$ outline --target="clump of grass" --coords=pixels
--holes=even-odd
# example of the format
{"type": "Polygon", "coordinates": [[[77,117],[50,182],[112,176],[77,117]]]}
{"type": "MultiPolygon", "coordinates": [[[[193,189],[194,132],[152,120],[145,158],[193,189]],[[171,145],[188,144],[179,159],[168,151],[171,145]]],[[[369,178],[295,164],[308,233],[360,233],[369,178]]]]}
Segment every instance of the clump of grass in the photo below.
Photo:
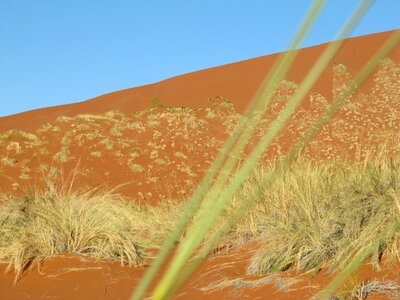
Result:
{"type": "Polygon", "coordinates": [[[106,137],[107,138],[105,138],[99,143],[105,145],[106,149],[109,150],[113,150],[114,144],[114,142],[110,139],[106,137]]]}
{"type": "Polygon", "coordinates": [[[113,136],[118,137],[123,135],[121,131],[122,129],[122,125],[121,123],[117,123],[114,125],[115,126],[111,128],[109,132],[111,136],[113,136]]]}
{"type": "MultiPolygon", "coordinates": [[[[329,272],[344,268],[355,256],[369,248],[400,215],[400,158],[382,157],[378,159],[365,160],[363,164],[349,165],[339,161],[320,163],[312,163],[304,158],[284,168],[271,188],[261,194],[256,206],[250,213],[245,223],[239,224],[236,230],[260,237],[264,244],[253,257],[248,270],[252,275],[284,270],[294,266],[301,271],[316,271],[329,263],[329,272]]],[[[373,263],[379,268],[379,261],[384,252],[394,259],[400,257],[400,234],[398,234],[374,251],[373,263]]],[[[238,198],[246,199],[248,193],[258,186],[260,181],[272,171],[262,170],[247,182],[238,198]]]]}
{"type": "MultiPolygon", "coordinates": [[[[385,296],[385,299],[399,299],[400,295],[400,287],[397,283],[393,281],[375,280],[371,280],[361,281],[355,277],[350,277],[330,299],[341,300],[362,300],[366,299],[370,296],[374,295],[381,296],[385,296]]],[[[315,295],[311,300],[318,299],[315,295]]]]}
{"type": "Polygon", "coordinates": [[[134,121],[130,123],[127,126],[128,129],[134,129],[141,130],[141,131],[145,130],[145,128],[141,122],[137,121],[134,121]]]}
{"type": "Polygon", "coordinates": [[[175,156],[183,159],[187,159],[187,157],[183,152],[179,151],[178,151],[174,153],[175,156]]]}
{"type": "Polygon", "coordinates": [[[102,156],[102,152],[100,151],[93,151],[89,154],[92,154],[90,155],[98,158],[102,156]]]}
{"type": "Polygon", "coordinates": [[[68,123],[74,119],[72,117],[64,116],[60,116],[56,118],[56,123],[68,123]]]}
{"type": "Polygon", "coordinates": [[[21,151],[21,147],[19,143],[17,142],[10,142],[7,146],[6,148],[8,152],[12,152],[13,150],[14,154],[20,154],[22,150],[21,151]]]}
{"type": "Polygon", "coordinates": [[[384,295],[390,299],[400,299],[400,286],[396,282],[392,281],[387,281],[369,280],[363,282],[354,289],[351,295],[352,299],[362,300],[366,299],[370,295],[384,295]]]}
{"type": "Polygon", "coordinates": [[[82,123],[83,124],[78,124],[76,127],[76,129],[82,131],[86,130],[90,130],[91,128],[92,127],[88,124],[82,123]]]}
{"type": "Polygon", "coordinates": [[[151,243],[143,238],[144,235],[139,233],[138,227],[143,228],[142,214],[125,203],[118,197],[106,191],[98,191],[90,190],[73,192],[67,188],[59,188],[49,183],[43,191],[39,190],[20,196],[0,195],[0,260],[10,262],[8,270],[15,269],[17,280],[29,266],[36,263],[49,256],[66,253],[72,253],[92,256],[101,259],[120,260],[122,264],[138,265],[145,256],[145,249],[151,243]]]}
{"type": "Polygon", "coordinates": [[[49,123],[46,123],[42,125],[38,128],[37,132],[39,133],[43,133],[51,131],[52,132],[60,132],[61,130],[61,128],[57,126],[55,126],[49,123]]]}
{"type": "Polygon", "coordinates": [[[12,138],[18,138],[23,140],[30,141],[34,142],[34,141],[38,140],[38,137],[35,135],[34,134],[23,131],[21,130],[13,129],[6,132],[0,134],[0,140],[9,140],[12,138]]]}
{"type": "Polygon", "coordinates": [[[31,178],[29,174],[30,174],[31,170],[32,171],[30,167],[26,166],[23,166],[21,171],[21,175],[19,177],[20,179],[25,180],[29,180],[31,178]]]}
{"type": "Polygon", "coordinates": [[[53,159],[64,163],[69,161],[70,157],[69,158],[70,153],[70,149],[69,151],[68,147],[64,146],[65,147],[62,147],[60,151],[56,153],[53,157],[53,159]]]}
{"type": "Polygon", "coordinates": [[[109,117],[115,119],[121,119],[125,117],[125,115],[122,111],[118,110],[111,110],[113,111],[109,111],[105,113],[104,112],[104,116],[109,117]]]}
{"type": "Polygon", "coordinates": [[[143,203],[141,204],[131,204],[129,207],[133,214],[137,216],[135,219],[135,227],[145,239],[143,243],[149,248],[159,248],[165,240],[166,236],[170,233],[170,231],[176,224],[178,218],[182,211],[184,204],[180,201],[167,198],[163,200],[155,206],[143,203]]]}
{"type": "Polygon", "coordinates": [[[0,161],[2,165],[7,166],[15,166],[15,165],[17,162],[17,160],[12,158],[7,157],[3,157],[0,161]]]}
{"type": "Polygon", "coordinates": [[[144,171],[144,169],[141,165],[137,164],[129,164],[130,169],[134,172],[136,173],[140,173],[144,171]]]}

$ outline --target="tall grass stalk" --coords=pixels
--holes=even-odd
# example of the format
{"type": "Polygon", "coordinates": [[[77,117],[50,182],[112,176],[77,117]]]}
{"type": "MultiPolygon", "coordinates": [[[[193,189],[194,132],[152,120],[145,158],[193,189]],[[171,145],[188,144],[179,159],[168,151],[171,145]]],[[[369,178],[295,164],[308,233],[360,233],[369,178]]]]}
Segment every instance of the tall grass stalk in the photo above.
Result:
{"type": "MultiPolygon", "coordinates": [[[[257,94],[254,100],[254,106],[257,107],[268,101],[274,90],[278,79],[282,79],[285,73],[290,66],[294,59],[296,51],[288,51],[276,65],[277,69],[273,69],[271,81],[264,81],[267,83],[266,87],[263,86],[257,94]]],[[[184,246],[180,249],[183,254],[179,254],[175,256],[180,262],[173,262],[168,270],[169,275],[165,275],[156,289],[154,295],[154,299],[162,299],[168,296],[164,293],[169,289],[164,286],[170,286],[174,280],[175,275],[177,274],[181,266],[190,254],[192,246],[187,246],[189,250],[185,250],[184,246]],[[173,276],[170,274],[176,274],[173,276]]],[[[294,40],[292,46],[304,39],[305,35],[311,27],[316,17],[324,6],[325,1],[316,0],[310,10],[304,22],[294,40]]],[[[230,168],[233,168],[239,158],[240,149],[242,149],[250,138],[252,130],[257,123],[258,118],[260,118],[262,114],[256,113],[255,118],[256,122],[250,122],[248,129],[244,131],[244,138],[236,143],[238,146],[235,150],[234,160],[231,161],[230,168]]],[[[222,177],[218,178],[215,184],[216,189],[212,190],[210,194],[218,195],[221,184],[223,185],[226,180],[224,173],[226,174],[232,172],[224,170],[222,177]]],[[[237,136],[233,135],[236,139],[239,138],[240,130],[245,128],[245,123],[240,122],[236,129],[238,129],[237,136]]],[[[250,112],[255,112],[254,108],[252,103],[250,112]]],[[[133,299],[139,299],[139,296],[134,296],[133,299]]]]}
{"type": "MultiPolygon", "coordinates": [[[[324,65],[317,65],[303,83],[303,89],[300,88],[299,96],[293,102],[286,106],[275,122],[256,148],[252,153],[229,187],[224,190],[227,191],[211,209],[207,216],[200,220],[197,226],[184,242],[176,257],[179,257],[170,265],[172,266],[164,277],[165,282],[168,282],[168,276],[170,282],[175,281],[179,270],[187,259],[190,257],[190,253],[200,244],[202,239],[214,222],[222,212],[225,206],[230,202],[232,197],[248,175],[255,164],[261,155],[265,150],[279,131],[283,126],[285,122],[294,111],[295,107],[299,104],[301,100],[318,76],[318,72],[322,72],[324,65]]],[[[334,43],[322,57],[319,61],[320,64],[327,64],[333,56],[333,55],[339,47],[341,43],[334,43]]],[[[154,295],[155,299],[166,297],[167,294],[163,295],[162,289],[162,285],[168,285],[161,280],[158,291],[156,288],[154,295]]],[[[367,10],[361,4],[361,9],[355,15],[355,19],[359,18],[362,14],[363,10],[367,10]]],[[[343,33],[349,30],[355,24],[350,21],[348,26],[344,27],[343,33]]],[[[346,94],[346,100],[350,94],[346,94]]]]}
{"type": "MultiPolygon", "coordinates": [[[[183,213],[182,217],[172,233],[167,239],[158,256],[142,280],[142,281],[132,296],[132,298],[137,300],[141,299],[170,251],[193,215],[198,208],[201,200],[204,196],[215,176],[233,147],[237,142],[238,138],[242,135],[243,130],[248,127],[244,119],[242,119],[218,155],[213,164],[210,168],[208,173],[196,190],[183,213]]],[[[262,86],[252,101],[249,108],[245,114],[245,116],[252,114],[256,107],[262,107],[266,95],[271,95],[273,91],[273,87],[280,77],[282,78],[292,62],[298,50],[295,50],[304,39],[314,20],[324,5],[326,1],[315,1],[315,2],[305,20],[303,25],[293,40],[291,44],[288,52],[278,59],[277,63],[273,66],[272,71],[263,82],[262,86]]],[[[238,143],[244,146],[247,142],[250,136],[248,135],[246,142],[238,143]]],[[[239,154],[241,146],[234,152],[239,154]]],[[[219,186],[217,182],[216,186],[219,186]]]]}

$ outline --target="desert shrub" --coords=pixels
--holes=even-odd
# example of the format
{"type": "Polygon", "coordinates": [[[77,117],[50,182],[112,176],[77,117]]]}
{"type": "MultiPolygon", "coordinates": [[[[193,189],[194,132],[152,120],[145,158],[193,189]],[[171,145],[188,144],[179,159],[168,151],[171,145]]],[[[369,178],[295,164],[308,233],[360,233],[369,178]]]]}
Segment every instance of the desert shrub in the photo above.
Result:
{"type": "Polygon", "coordinates": [[[67,189],[59,189],[52,185],[48,185],[44,191],[37,191],[20,196],[1,195],[0,201],[0,259],[10,263],[9,269],[14,269],[18,278],[28,266],[52,255],[67,253],[72,253],[92,256],[101,259],[119,260],[123,263],[138,265],[145,256],[145,250],[152,242],[144,239],[137,228],[136,223],[141,224],[139,228],[143,229],[142,213],[136,210],[116,196],[107,191],[79,191],[73,192],[67,189]]]}
{"type": "Polygon", "coordinates": [[[60,151],[56,153],[53,157],[53,159],[57,161],[64,162],[64,163],[69,161],[70,157],[70,149],[69,151],[68,147],[64,146],[65,147],[62,147],[60,151]]]}
{"type": "Polygon", "coordinates": [[[100,151],[93,151],[89,154],[92,154],[90,155],[98,158],[102,156],[102,152],[100,151]]]}
{"type": "Polygon", "coordinates": [[[141,165],[137,164],[130,164],[129,166],[132,171],[136,173],[140,173],[144,171],[144,169],[141,165]]]}
{"type": "Polygon", "coordinates": [[[7,157],[3,157],[0,161],[2,165],[7,166],[15,166],[15,165],[17,162],[17,160],[12,158],[7,157]]]}
{"type": "MultiPolygon", "coordinates": [[[[329,262],[330,271],[342,269],[356,256],[363,252],[380,239],[387,228],[400,219],[400,159],[394,158],[382,157],[378,160],[370,160],[358,165],[347,165],[338,161],[329,163],[312,163],[303,159],[283,169],[271,188],[262,192],[255,206],[244,223],[237,225],[236,230],[244,232],[251,236],[256,236],[261,239],[263,245],[253,257],[249,269],[249,273],[256,274],[285,270],[290,267],[296,267],[302,271],[318,270],[329,262]]],[[[373,260],[377,268],[383,253],[387,253],[390,258],[398,258],[400,253],[400,234],[395,235],[375,250],[373,260]]],[[[271,171],[262,170],[249,179],[239,195],[238,203],[247,197],[271,171]]]]}

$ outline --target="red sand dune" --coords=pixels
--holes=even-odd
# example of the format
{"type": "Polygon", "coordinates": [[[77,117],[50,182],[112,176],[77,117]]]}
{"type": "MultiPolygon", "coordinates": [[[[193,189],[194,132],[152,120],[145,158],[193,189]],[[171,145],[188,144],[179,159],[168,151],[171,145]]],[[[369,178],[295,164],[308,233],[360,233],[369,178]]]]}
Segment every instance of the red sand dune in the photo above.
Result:
{"type": "MultiPolygon", "coordinates": [[[[206,107],[208,103],[206,99],[221,96],[232,101],[239,113],[244,110],[279,54],[274,54],[186,74],[148,85],[115,92],[94,98],[83,102],[35,110],[0,118],[0,132],[12,129],[20,129],[30,131],[35,129],[41,124],[54,121],[57,116],[73,116],[77,114],[90,113],[94,114],[114,110],[119,110],[128,113],[142,110],[148,106],[153,97],[158,97],[162,104],[174,106],[206,107]]],[[[330,98],[332,91],[331,78],[331,66],[337,63],[346,65],[351,74],[355,74],[369,59],[394,31],[385,32],[347,39],[345,44],[311,90],[330,98]]],[[[298,84],[328,44],[324,44],[302,49],[286,77],[298,84]]],[[[400,61],[400,47],[397,47],[390,56],[395,61],[400,61]]]]}
{"type": "MultiPolygon", "coordinates": [[[[0,170],[2,176],[0,191],[9,191],[11,184],[17,182],[22,186],[35,183],[43,162],[62,168],[68,173],[80,162],[83,172],[80,177],[88,185],[108,184],[112,186],[132,179],[134,182],[121,192],[135,199],[140,192],[144,198],[156,203],[145,193],[150,192],[154,197],[162,194],[176,196],[182,187],[189,191],[200,180],[229,131],[229,124],[221,125],[224,117],[236,118],[236,112],[219,110],[221,119],[211,119],[203,118],[210,103],[207,99],[214,99],[218,96],[231,100],[237,112],[242,113],[279,54],[274,54],[179,76],[153,84],[112,93],[79,103],[36,110],[0,118],[0,133],[14,128],[34,133],[40,138],[31,139],[14,133],[6,138],[14,144],[0,147],[0,159],[7,158],[0,170]],[[150,125],[151,113],[141,112],[128,121],[136,125],[131,128],[117,128],[118,121],[127,117],[116,115],[113,120],[101,120],[91,123],[78,118],[55,121],[60,116],[75,116],[81,114],[96,114],[119,110],[127,114],[142,111],[148,107],[154,97],[158,98],[161,104],[175,106],[185,106],[204,109],[188,113],[186,117],[195,122],[197,127],[191,127],[178,119],[171,123],[161,117],[166,111],[155,111],[160,122],[145,133],[140,127],[144,124],[150,125]],[[146,166],[145,172],[130,170],[127,161],[120,160],[132,154],[128,149],[138,147],[141,156],[133,155],[131,168],[140,170],[138,166],[146,166]],[[52,159],[66,146],[71,159],[65,162],[52,159]],[[97,130],[98,136],[94,138],[84,134],[80,140],[73,140],[82,132],[86,134],[87,127],[91,130],[97,130]],[[102,143],[113,130],[119,142],[102,143]],[[186,138],[179,129],[187,126],[191,136],[186,138]],[[43,123],[50,123],[49,130],[36,131],[43,123]],[[158,153],[144,149],[152,142],[158,153]],[[172,190],[159,188],[173,185],[172,190]],[[90,149],[95,144],[102,148],[90,149]],[[135,140],[132,145],[128,139],[135,140]],[[190,154],[190,160],[184,157],[190,154]]],[[[118,263],[85,261],[75,256],[50,258],[46,260],[41,271],[31,270],[16,285],[12,286],[13,274],[3,274],[4,264],[0,264],[0,299],[22,299],[30,297],[34,299],[127,299],[147,267],[130,268],[119,266],[118,263]]],[[[227,254],[208,260],[177,295],[177,299],[268,299],[271,294],[276,299],[306,299],[316,291],[310,287],[289,293],[277,292],[272,283],[256,288],[229,288],[207,292],[200,289],[224,277],[233,279],[243,276],[249,254],[245,249],[238,248],[227,254]]],[[[328,101],[332,101],[333,78],[332,67],[337,64],[344,64],[353,76],[393,32],[386,32],[348,39],[344,46],[318,80],[311,91],[325,97],[328,101]]],[[[298,84],[327,44],[302,49],[286,78],[298,84]]],[[[388,277],[399,281],[399,274],[394,268],[388,272],[373,273],[366,264],[360,272],[360,278],[367,279],[388,277]]],[[[385,120],[380,120],[379,112],[359,126],[377,125],[372,130],[379,133],[386,128],[385,120]]],[[[283,149],[287,148],[295,135],[301,133],[293,122],[287,135],[278,140],[283,149]]],[[[323,287],[331,278],[319,274],[312,282],[302,275],[300,285],[318,285],[323,287]]],[[[354,154],[355,149],[349,151],[350,144],[337,140],[333,140],[339,152],[344,149],[354,154]]],[[[400,64],[400,46],[389,55],[393,61],[400,64]]],[[[372,78],[361,90],[366,93],[373,93],[368,89],[374,85],[372,78]]],[[[323,144],[327,144],[322,136],[315,148],[310,148],[310,155],[323,144]]],[[[399,119],[391,128],[391,133],[398,133],[399,119]]],[[[382,143],[381,139],[371,140],[370,146],[382,143]]],[[[328,128],[324,135],[336,132],[332,128],[328,128]]],[[[368,136],[364,132],[360,135],[367,140],[368,136]]],[[[400,110],[400,106],[387,108],[400,110]]],[[[245,280],[257,280],[254,276],[245,280]]],[[[349,132],[356,130],[344,128],[349,132]]],[[[370,107],[367,102],[365,110],[370,107]]]]}
{"type": "MultiPolygon", "coordinates": [[[[0,184],[0,191],[16,190],[16,185],[25,188],[40,182],[43,173],[53,166],[66,177],[77,165],[82,173],[78,181],[81,185],[104,186],[115,186],[122,183],[129,183],[117,191],[131,198],[140,198],[155,203],[167,197],[187,196],[200,180],[235,123],[239,115],[245,108],[278,55],[276,54],[183,75],[150,85],[111,93],[85,102],[36,110],[0,118],[0,133],[10,129],[21,129],[37,135],[33,139],[23,138],[17,132],[3,138],[3,148],[0,144],[0,154],[4,160],[0,165],[0,175],[4,176],[0,184]],[[172,122],[165,109],[148,112],[142,111],[149,106],[154,96],[158,97],[161,104],[173,106],[184,106],[201,109],[197,111],[183,111],[178,119],[172,122]],[[207,108],[222,101],[216,97],[232,100],[233,108],[219,108],[215,118],[209,118],[207,108]],[[104,113],[111,110],[124,112],[125,116],[118,114],[107,119],[88,120],[75,115],[104,113]],[[49,122],[47,130],[38,126],[49,122]],[[73,118],[56,119],[59,116],[69,116],[73,118]]],[[[322,95],[328,103],[332,101],[333,93],[347,78],[332,72],[333,66],[344,63],[351,78],[393,32],[376,34],[348,39],[341,50],[321,76],[312,90],[315,102],[311,103],[310,97],[306,98],[295,116],[269,150],[267,158],[286,151],[303,132],[303,127],[325,109],[316,94],[322,95]]],[[[310,147],[310,155],[316,157],[315,148],[326,157],[332,156],[353,157],[357,150],[356,145],[350,145],[350,138],[333,138],[333,134],[348,130],[358,141],[362,139],[367,148],[382,144],[389,131],[395,135],[398,130],[398,120],[392,120],[392,128],[388,131],[385,126],[392,110],[397,110],[398,103],[383,104],[377,112],[371,112],[368,101],[356,114],[350,115],[345,111],[338,115],[339,122],[328,127],[318,136],[310,147]],[[363,120],[356,119],[359,114],[365,115],[363,120]],[[326,138],[333,139],[327,144],[326,138]]],[[[301,49],[286,79],[298,84],[327,44],[301,49]]],[[[375,101],[373,76],[361,90],[375,101]]],[[[279,99],[267,114],[267,119],[271,119],[285,102],[279,99]]],[[[393,61],[400,62],[400,48],[396,47],[390,56],[393,61]]],[[[289,87],[283,87],[282,96],[291,92],[289,87]]],[[[259,135],[267,128],[266,123],[259,135]]],[[[393,144],[397,137],[392,137],[393,144]]]]}

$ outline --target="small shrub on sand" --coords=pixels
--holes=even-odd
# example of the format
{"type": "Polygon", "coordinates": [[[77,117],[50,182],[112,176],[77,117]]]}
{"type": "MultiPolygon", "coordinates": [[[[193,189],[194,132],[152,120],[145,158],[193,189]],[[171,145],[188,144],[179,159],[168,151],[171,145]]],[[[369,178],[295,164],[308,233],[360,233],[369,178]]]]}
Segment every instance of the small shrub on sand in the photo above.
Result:
{"type": "Polygon", "coordinates": [[[130,169],[134,172],[136,173],[140,173],[144,171],[144,169],[141,165],[137,164],[129,164],[130,169]]]}
{"type": "Polygon", "coordinates": [[[55,126],[49,123],[45,123],[38,128],[37,132],[40,133],[45,133],[50,131],[51,132],[60,132],[61,130],[61,128],[57,126],[55,126]]]}
{"type": "Polygon", "coordinates": [[[21,130],[15,129],[11,129],[13,130],[10,130],[0,134],[0,140],[10,140],[13,138],[17,138],[21,139],[25,141],[29,141],[33,142],[38,140],[38,137],[35,135],[31,133],[26,132],[21,130]]]}
{"type": "MultiPolygon", "coordinates": [[[[397,283],[393,281],[374,280],[360,281],[356,276],[352,276],[334,293],[336,294],[329,299],[344,300],[350,299],[355,300],[362,300],[367,299],[371,296],[375,296],[379,297],[384,297],[384,299],[399,299],[400,295],[400,287],[397,283]]],[[[315,296],[310,299],[315,300],[319,297],[315,296]]]]}
{"type": "Polygon", "coordinates": [[[100,259],[106,259],[119,260],[124,263],[137,265],[144,258],[145,252],[144,240],[135,228],[135,221],[141,217],[125,203],[110,193],[102,191],[98,192],[92,190],[77,192],[71,192],[68,188],[58,189],[53,185],[48,185],[44,191],[38,191],[18,197],[1,195],[0,202],[0,260],[11,262],[8,269],[14,269],[18,278],[28,266],[49,256],[64,253],[73,253],[93,256],[100,259]]]}
{"type": "Polygon", "coordinates": [[[102,156],[102,152],[100,151],[93,151],[89,154],[92,154],[90,155],[98,158],[102,156]]]}
{"type": "Polygon", "coordinates": [[[6,148],[8,152],[13,152],[15,154],[20,154],[22,150],[21,151],[21,147],[19,143],[17,142],[10,142],[7,146],[6,148]]]}
{"type": "Polygon", "coordinates": [[[56,153],[53,157],[53,159],[57,161],[64,162],[64,163],[69,161],[69,158],[70,152],[68,148],[69,147],[63,146],[60,151],[56,153]]]}
{"type": "Polygon", "coordinates": [[[12,158],[6,157],[5,157],[0,160],[0,161],[2,165],[7,166],[14,166],[17,162],[17,160],[12,158]]]}

